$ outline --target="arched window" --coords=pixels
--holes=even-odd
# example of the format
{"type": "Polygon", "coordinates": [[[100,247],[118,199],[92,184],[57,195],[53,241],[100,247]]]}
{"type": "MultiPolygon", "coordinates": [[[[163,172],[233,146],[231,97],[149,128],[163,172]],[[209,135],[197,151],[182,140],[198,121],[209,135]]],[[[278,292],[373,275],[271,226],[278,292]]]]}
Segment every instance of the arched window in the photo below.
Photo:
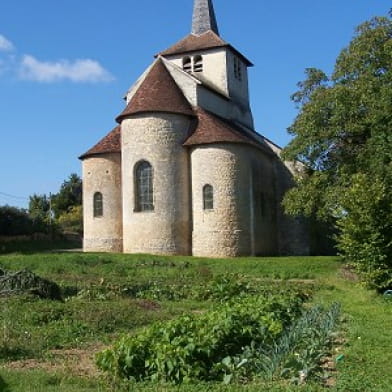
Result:
{"type": "Polygon", "coordinates": [[[183,58],[182,63],[183,70],[187,72],[191,72],[192,68],[192,62],[191,58],[187,56],[183,58]]]}
{"type": "Polygon", "coordinates": [[[206,210],[212,210],[214,207],[213,192],[213,188],[211,185],[207,184],[203,187],[203,209],[206,210]]]}
{"type": "Polygon", "coordinates": [[[153,170],[151,165],[146,161],[142,161],[137,163],[135,167],[135,211],[154,211],[153,198],[153,170]]]}
{"type": "Polygon", "coordinates": [[[103,215],[103,198],[102,193],[98,192],[95,192],[93,198],[93,216],[96,217],[102,217],[103,215]]]}
{"type": "Polygon", "coordinates": [[[203,70],[203,60],[201,55],[196,55],[198,56],[195,56],[193,60],[194,60],[194,72],[202,72],[203,70]]]}

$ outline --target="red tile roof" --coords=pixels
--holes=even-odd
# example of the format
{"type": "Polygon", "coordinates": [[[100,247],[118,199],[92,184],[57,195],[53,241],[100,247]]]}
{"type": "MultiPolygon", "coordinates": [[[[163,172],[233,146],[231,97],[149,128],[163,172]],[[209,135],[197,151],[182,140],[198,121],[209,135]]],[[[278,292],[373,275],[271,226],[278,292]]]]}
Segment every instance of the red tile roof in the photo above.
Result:
{"type": "Polygon", "coordinates": [[[247,135],[234,124],[230,123],[230,122],[200,108],[196,109],[198,123],[195,130],[182,145],[187,146],[191,146],[207,144],[222,143],[236,143],[249,144],[264,150],[266,147],[256,140],[247,135]]]}
{"type": "Polygon", "coordinates": [[[121,123],[122,119],[127,116],[138,113],[149,112],[163,112],[176,113],[193,116],[194,114],[190,105],[170,74],[160,58],[152,67],[144,80],[141,84],[123,112],[116,118],[117,122],[121,123]]]}
{"type": "Polygon", "coordinates": [[[111,132],[102,139],[94,146],[85,153],[78,158],[82,160],[89,157],[106,153],[121,153],[121,126],[116,126],[111,132]]]}
{"type": "Polygon", "coordinates": [[[156,57],[160,55],[162,56],[166,56],[197,51],[222,47],[228,47],[232,50],[239,56],[243,59],[248,66],[254,65],[244,56],[233,47],[217,35],[217,34],[210,30],[200,35],[191,34],[187,36],[169,48],[163,51],[156,55],[156,57]]]}
{"type": "MultiPolygon", "coordinates": [[[[207,111],[201,108],[197,108],[193,113],[197,114],[195,129],[183,144],[185,146],[194,146],[207,144],[224,143],[236,143],[252,145],[257,148],[261,149],[268,152],[269,148],[250,136],[246,134],[234,124],[207,111]]],[[[121,153],[121,126],[116,126],[111,132],[85,153],[78,158],[82,160],[92,156],[108,153],[121,153]]]]}

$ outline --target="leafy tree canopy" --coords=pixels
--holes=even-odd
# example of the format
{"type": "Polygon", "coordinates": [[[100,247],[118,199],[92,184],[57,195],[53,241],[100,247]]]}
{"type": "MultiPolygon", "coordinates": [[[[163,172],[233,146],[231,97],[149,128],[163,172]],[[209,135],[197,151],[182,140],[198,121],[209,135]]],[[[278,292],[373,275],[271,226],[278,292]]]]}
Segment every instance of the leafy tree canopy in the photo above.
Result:
{"type": "Polygon", "coordinates": [[[328,76],[321,70],[310,68],[306,70],[307,79],[298,84],[300,90],[291,97],[298,106],[300,112],[288,132],[294,137],[283,153],[285,159],[302,161],[307,169],[302,177],[298,179],[296,187],[287,193],[284,202],[286,210],[292,214],[316,215],[320,219],[336,222],[339,229],[338,245],[345,258],[356,263],[366,278],[380,288],[392,286],[392,77],[392,21],[390,17],[377,17],[359,26],[350,44],[339,55],[332,75],[328,76]]]}
{"type": "Polygon", "coordinates": [[[49,216],[50,211],[50,203],[49,198],[45,195],[46,194],[42,195],[33,194],[33,195],[29,197],[29,209],[28,207],[29,214],[32,219],[40,219],[46,221],[47,221],[49,216]]]}
{"type": "Polygon", "coordinates": [[[0,206],[0,236],[9,236],[26,235],[34,233],[37,229],[42,227],[32,220],[26,210],[6,205],[4,206],[0,206]]]}
{"type": "Polygon", "coordinates": [[[82,204],[82,180],[77,174],[73,173],[69,177],[68,179],[64,181],[58,193],[53,196],[53,208],[55,215],[57,218],[61,215],[70,211],[71,208],[82,204]]]}

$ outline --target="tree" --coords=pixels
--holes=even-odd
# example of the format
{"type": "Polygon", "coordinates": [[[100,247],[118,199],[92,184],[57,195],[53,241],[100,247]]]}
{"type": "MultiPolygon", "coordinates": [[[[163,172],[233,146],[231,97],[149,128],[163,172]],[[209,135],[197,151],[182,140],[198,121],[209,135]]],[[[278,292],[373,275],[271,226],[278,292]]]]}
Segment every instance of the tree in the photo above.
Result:
{"type": "Polygon", "coordinates": [[[50,212],[50,203],[49,198],[45,195],[46,194],[42,195],[33,194],[33,195],[29,197],[29,209],[28,207],[30,217],[34,220],[39,219],[43,221],[48,221],[48,219],[50,212]]]}
{"type": "Polygon", "coordinates": [[[26,235],[30,234],[34,232],[34,227],[33,223],[28,214],[26,210],[6,205],[4,206],[0,206],[0,236],[9,236],[26,235]]]}
{"type": "Polygon", "coordinates": [[[76,174],[74,173],[69,176],[68,180],[64,181],[58,193],[53,196],[53,208],[56,218],[65,213],[69,212],[71,207],[77,206],[82,204],[82,179],[76,174]]]}
{"type": "Polygon", "coordinates": [[[284,151],[283,158],[291,160],[301,160],[307,169],[297,181],[297,186],[287,193],[284,202],[285,210],[292,214],[316,215],[318,219],[334,223],[339,230],[337,237],[338,248],[345,259],[354,263],[370,285],[382,289],[392,286],[392,24],[391,17],[377,17],[359,26],[353,39],[338,57],[333,74],[330,78],[323,71],[312,68],[306,70],[307,80],[298,84],[300,90],[291,97],[298,106],[299,113],[289,131],[294,137],[284,151]]]}
{"type": "Polygon", "coordinates": [[[82,205],[72,206],[67,213],[64,213],[58,217],[57,221],[63,232],[83,234],[83,218],[82,205]]]}

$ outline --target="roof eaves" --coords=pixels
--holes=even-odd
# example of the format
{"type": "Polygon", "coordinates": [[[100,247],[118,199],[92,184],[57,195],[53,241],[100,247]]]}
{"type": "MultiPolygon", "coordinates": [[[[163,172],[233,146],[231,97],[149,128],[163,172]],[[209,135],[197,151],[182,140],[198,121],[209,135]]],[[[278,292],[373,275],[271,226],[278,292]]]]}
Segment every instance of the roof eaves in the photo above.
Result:
{"type": "Polygon", "coordinates": [[[121,151],[104,151],[100,152],[90,153],[87,152],[79,156],[78,159],[83,161],[84,160],[88,158],[91,158],[101,156],[107,154],[120,154],[121,156],[121,151]]]}

